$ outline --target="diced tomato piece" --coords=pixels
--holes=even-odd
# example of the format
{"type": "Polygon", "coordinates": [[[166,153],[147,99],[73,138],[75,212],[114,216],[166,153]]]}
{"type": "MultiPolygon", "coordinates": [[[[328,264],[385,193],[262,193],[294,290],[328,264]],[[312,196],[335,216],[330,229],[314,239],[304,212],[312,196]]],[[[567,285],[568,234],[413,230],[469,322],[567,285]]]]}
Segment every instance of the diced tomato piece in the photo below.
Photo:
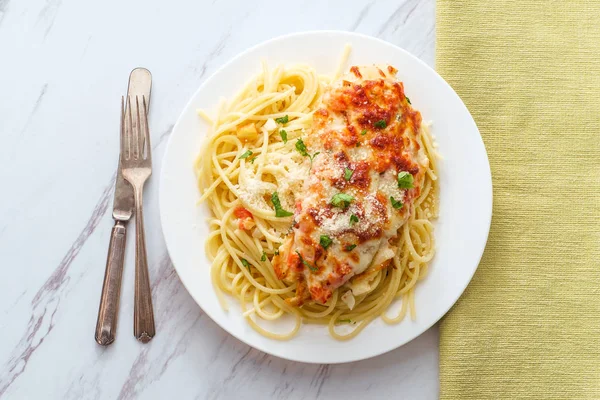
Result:
{"type": "Polygon", "coordinates": [[[252,213],[243,207],[242,206],[238,206],[233,212],[236,217],[240,219],[252,218],[253,217],[252,213]]]}

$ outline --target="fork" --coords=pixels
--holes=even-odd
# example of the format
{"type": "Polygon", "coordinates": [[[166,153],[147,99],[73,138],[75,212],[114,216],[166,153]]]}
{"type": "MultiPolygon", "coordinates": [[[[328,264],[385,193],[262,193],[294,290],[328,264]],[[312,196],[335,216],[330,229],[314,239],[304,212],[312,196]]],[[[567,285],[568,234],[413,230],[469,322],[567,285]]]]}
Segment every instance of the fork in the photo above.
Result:
{"type": "Polygon", "coordinates": [[[127,97],[128,108],[122,109],[125,121],[125,127],[121,142],[121,157],[123,177],[132,185],[135,199],[136,233],[135,273],[134,312],[134,336],[143,343],[149,342],[155,336],[155,327],[148,268],[143,215],[143,188],[145,182],[151,174],[151,150],[147,114],[146,97],[142,96],[142,107],[140,107],[139,96],[135,95],[135,99],[137,112],[135,117],[137,124],[132,124],[133,120],[131,104],[131,96],[127,97]]]}

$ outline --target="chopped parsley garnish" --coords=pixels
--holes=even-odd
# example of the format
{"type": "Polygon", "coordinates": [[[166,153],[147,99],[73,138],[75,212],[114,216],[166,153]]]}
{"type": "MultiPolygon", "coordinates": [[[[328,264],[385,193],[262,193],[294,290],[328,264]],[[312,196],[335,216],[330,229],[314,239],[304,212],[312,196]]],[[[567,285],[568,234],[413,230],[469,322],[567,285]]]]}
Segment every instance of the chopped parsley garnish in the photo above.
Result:
{"type": "Polygon", "coordinates": [[[295,145],[296,149],[302,156],[306,156],[310,157],[310,156],[307,150],[306,146],[301,138],[299,138],[296,143],[295,145]]]}
{"type": "Polygon", "coordinates": [[[357,245],[355,244],[351,244],[353,245],[349,245],[345,246],[345,250],[348,251],[352,251],[357,245]]]}
{"type": "Polygon", "coordinates": [[[345,208],[347,208],[354,199],[355,198],[351,195],[343,193],[339,193],[335,195],[334,195],[331,200],[331,204],[336,207],[345,208]]]}
{"type": "Polygon", "coordinates": [[[239,159],[244,159],[252,155],[254,153],[250,150],[248,150],[240,156],[239,159]]]}
{"type": "Polygon", "coordinates": [[[286,144],[288,140],[287,136],[287,132],[286,131],[282,129],[283,130],[279,130],[281,131],[279,132],[282,139],[284,143],[285,144],[286,144]]]}
{"type": "Polygon", "coordinates": [[[345,168],[344,171],[344,178],[346,181],[350,181],[351,178],[354,172],[354,171],[348,168],[345,168]]]}
{"type": "Polygon", "coordinates": [[[310,270],[314,272],[318,271],[318,268],[315,267],[310,264],[311,263],[306,262],[298,251],[296,251],[303,265],[307,266],[310,270]]]}
{"type": "Polygon", "coordinates": [[[280,124],[284,124],[288,122],[289,120],[288,115],[283,116],[285,117],[280,117],[275,119],[276,122],[280,124]]]}
{"type": "Polygon", "coordinates": [[[354,214],[353,213],[350,217],[350,225],[351,225],[358,222],[359,221],[358,217],[354,214]]]}
{"type": "Polygon", "coordinates": [[[321,235],[320,238],[320,245],[325,249],[327,249],[332,243],[333,242],[331,238],[327,235],[321,235]]]}
{"type": "Polygon", "coordinates": [[[383,119],[376,122],[375,122],[374,126],[377,128],[383,129],[384,128],[387,126],[387,122],[383,119]]]}
{"type": "Polygon", "coordinates": [[[335,322],[342,324],[340,323],[352,323],[352,320],[350,319],[340,319],[335,322]]]}
{"type": "Polygon", "coordinates": [[[361,131],[361,135],[366,135],[367,133],[367,129],[364,129],[361,131]]]}
{"type": "Polygon", "coordinates": [[[399,173],[397,178],[398,182],[398,186],[399,188],[408,189],[413,188],[413,176],[408,172],[404,171],[399,173]]]}
{"type": "Polygon", "coordinates": [[[274,255],[279,255],[279,250],[275,250],[274,253],[274,255]]]}
{"type": "Polygon", "coordinates": [[[250,269],[251,264],[250,266],[250,264],[246,259],[242,258],[241,257],[241,262],[243,266],[249,269],[250,269]]]}
{"type": "Polygon", "coordinates": [[[311,165],[314,159],[320,152],[315,153],[311,156],[308,152],[305,144],[301,138],[299,138],[296,142],[295,146],[297,151],[303,156],[308,157],[309,157],[311,165]]]}
{"type": "Polygon", "coordinates": [[[260,261],[264,262],[265,260],[266,262],[267,256],[266,254],[263,250],[262,255],[260,261]]]}
{"type": "Polygon", "coordinates": [[[276,213],[276,217],[286,217],[291,216],[294,214],[291,212],[287,211],[282,208],[280,200],[277,192],[274,192],[271,197],[271,199],[275,208],[276,213]]]}
{"type": "Polygon", "coordinates": [[[252,165],[257,158],[257,156],[253,157],[253,158],[249,160],[252,165]]]}
{"type": "Polygon", "coordinates": [[[405,96],[406,99],[409,104],[412,104],[408,96],[405,96]]]}
{"type": "Polygon", "coordinates": [[[402,201],[399,201],[395,200],[393,196],[390,196],[390,200],[393,208],[397,209],[401,209],[403,206],[403,205],[402,201]]]}

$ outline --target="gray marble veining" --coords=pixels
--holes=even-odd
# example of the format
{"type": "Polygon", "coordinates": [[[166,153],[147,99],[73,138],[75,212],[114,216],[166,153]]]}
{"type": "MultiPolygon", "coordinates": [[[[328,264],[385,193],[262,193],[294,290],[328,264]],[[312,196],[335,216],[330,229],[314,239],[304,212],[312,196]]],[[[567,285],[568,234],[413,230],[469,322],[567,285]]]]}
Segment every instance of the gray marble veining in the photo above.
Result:
{"type": "Polygon", "coordinates": [[[158,172],[168,136],[183,106],[202,81],[226,61],[248,47],[284,33],[320,29],[350,30],[376,36],[401,46],[432,65],[434,58],[434,0],[334,1],[173,1],[141,0],[123,1],[0,0],[0,185],[0,263],[6,276],[0,282],[0,399],[85,399],[180,398],[184,399],[271,398],[284,399],[379,398],[434,399],[438,394],[438,335],[436,327],[400,349],[366,361],[335,366],[294,363],[263,354],[229,336],[205,316],[183,288],[167,256],[158,218],[158,173],[150,180],[146,190],[146,234],[158,335],[148,346],[137,343],[131,334],[133,294],[133,240],[129,241],[123,284],[119,334],[115,344],[106,349],[95,345],[93,334],[111,223],[109,211],[117,157],[119,100],[126,87],[128,72],[137,65],[151,69],[154,79],[151,121],[154,165],[158,172]]]}

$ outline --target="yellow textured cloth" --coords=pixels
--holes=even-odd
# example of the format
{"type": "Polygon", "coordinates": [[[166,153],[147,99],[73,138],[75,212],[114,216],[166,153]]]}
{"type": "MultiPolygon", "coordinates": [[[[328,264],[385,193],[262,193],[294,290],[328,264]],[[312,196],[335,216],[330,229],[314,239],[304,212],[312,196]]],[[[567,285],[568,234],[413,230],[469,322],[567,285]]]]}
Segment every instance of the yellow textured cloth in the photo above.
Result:
{"type": "Polygon", "coordinates": [[[477,272],[466,291],[441,324],[440,355],[441,399],[600,399],[600,1],[486,0],[473,1],[437,0],[437,70],[459,94],[471,112],[481,132],[491,164],[494,192],[493,220],[486,250],[477,272]]]}

